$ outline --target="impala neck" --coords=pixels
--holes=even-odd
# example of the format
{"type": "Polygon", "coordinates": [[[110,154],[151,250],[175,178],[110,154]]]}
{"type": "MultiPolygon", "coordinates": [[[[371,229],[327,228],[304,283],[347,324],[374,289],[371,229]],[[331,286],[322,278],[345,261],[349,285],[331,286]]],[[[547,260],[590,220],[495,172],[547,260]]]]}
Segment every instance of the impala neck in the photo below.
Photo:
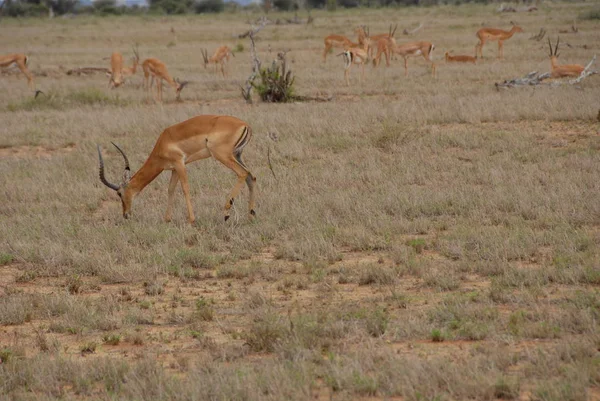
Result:
{"type": "Polygon", "coordinates": [[[140,192],[150,183],[163,171],[163,167],[153,161],[151,156],[149,157],[144,164],[132,177],[127,185],[127,190],[133,196],[140,192]]]}
{"type": "Polygon", "coordinates": [[[551,65],[553,70],[557,68],[559,66],[557,61],[557,57],[555,56],[551,56],[550,59],[551,65]]]}
{"type": "Polygon", "coordinates": [[[512,37],[516,31],[516,26],[513,26],[510,31],[507,32],[507,36],[506,37],[507,39],[512,37]]]}
{"type": "Polygon", "coordinates": [[[177,89],[178,85],[169,75],[166,75],[164,78],[168,83],[171,86],[176,89],[177,89]]]}

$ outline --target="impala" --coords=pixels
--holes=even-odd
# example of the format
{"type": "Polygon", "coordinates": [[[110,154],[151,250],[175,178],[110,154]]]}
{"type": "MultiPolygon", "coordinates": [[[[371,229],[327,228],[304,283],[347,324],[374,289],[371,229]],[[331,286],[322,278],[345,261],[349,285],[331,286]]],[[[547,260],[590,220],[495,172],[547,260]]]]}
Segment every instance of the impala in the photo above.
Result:
{"type": "Polygon", "coordinates": [[[119,87],[124,81],[122,76],[123,62],[123,58],[120,52],[113,52],[111,56],[111,73],[109,81],[109,86],[113,88],[119,87]]]}
{"type": "Polygon", "coordinates": [[[165,80],[169,85],[175,89],[176,99],[179,100],[181,91],[188,83],[187,81],[181,82],[172,78],[169,74],[164,63],[155,58],[148,58],[141,64],[144,72],[144,86],[150,91],[155,78],[157,81],[157,96],[159,101],[162,101],[162,81],[165,80]],[[153,79],[148,87],[148,79],[150,75],[153,79]]]}
{"type": "Polygon", "coordinates": [[[33,75],[29,71],[27,67],[28,59],[27,55],[21,54],[11,54],[7,55],[0,55],[0,67],[8,67],[12,65],[12,64],[16,64],[19,69],[26,77],[28,81],[28,85],[30,89],[35,89],[35,84],[33,75]]]}
{"type": "MultiPolygon", "coordinates": [[[[370,37],[372,45],[373,44],[374,44],[378,45],[379,41],[383,39],[384,40],[392,44],[390,45],[396,46],[396,42],[394,36],[395,33],[397,28],[397,23],[395,26],[392,31],[392,26],[390,23],[389,32],[386,34],[382,34],[374,35],[370,37]]],[[[369,46],[369,58],[373,58],[373,52],[375,48],[375,46],[369,46]]]]}
{"type": "Polygon", "coordinates": [[[550,50],[549,56],[551,64],[551,77],[553,78],[572,77],[576,77],[580,76],[584,69],[584,66],[578,64],[566,65],[559,65],[557,61],[559,54],[557,53],[559,45],[559,38],[557,38],[556,46],[553,52],[551,41],[548,37],[548,42],[550,50]]]}
{"type": "Polygon", "coordinates": [[[246,122],[230,116],[208,115],[201,115],[167,128],[160,134],[152,151],[142,167],[131,178],[129,161],[125,153],[120,147],[113,143],[124,159],[125,169],[121,185],[114,185],[105,178],[103,157],[99,145],[98,148],[100,181],[109,188],[116,191],[121,200],[123,217],[127,219],[131,213],[132,204],[135,197],[164,170],[171,170],[171,176],[168,188],[168,198],[167,209],[164,217],[167,222],[171,221],[175,190],[180,180],[186,203],[189,223],[194,223],[195,219],[190,196],[186,165],[195,161],[211,157],[211,156],[235,172],[238,178],[224,207],[225,221],[230,217],[230,210],[245,181],[249,191],[249,214],[255,217],[254,204],[254,187],[256,179],[250,172],[241,159],[243,149],[251,139],[252,131],[246,122]]]}
{"type": "Polygon", "coordinates": [[[382,53],[386,53],[386,60],[389,64],[389,52],[402,56],[404,60],[405,76],[408,76],[408,58],[422,56],[427,61],[431,63],[432,71],[432,76],[435,77],[436,73],[436,66],[432,59],[432,53],[435,47],[431,42],[421,41],[423,42],[416,42],[395,46],[390,45],[389,41],[380,40],[378,44],[378,53],[376,57],[373,61],[374,66],[378,65],[382,53]]]}
{"type": "Polygon", "coordinates": [[[448,64],[450,62],[467,63],[471,63],[476,64],[477,58],[472,56],[464,55],[451,55],[450,52],[445,52],[445,60],[448,64]]]}
{"type": "Polygon", "coordinates": [[[324,39],[325,48],[323,52],[323,60],[325,63],[327,54],[334,47],[346,49],[353,47],[363,46],[366,38],[368,37],[367,33],[364,27],[360,26],[354,30],[358,37],[358,43],[353,42],[345,36],[333,34],[328,36],[324,39]]]}
{"type": "Polygon", "coordinates": [[[119,87],[121,85],[125,82],[125,78],[133,75],[136,73],[139,60],[139,56],[137,51],[134,47],[134,52],[133,65],[130,67],[123,67],[123,58],[120,52],[114,52],[111,56],[111,73],[109,82],[109,86],[113,88],[119,87]]]}
{"type": "Polygon", "coordinates": [[[210,64],[215,64],[215,68],[217,68],[220,63],[220,68],[224,78],[226,76],[225,69],[225,63],[229,61],[231,55],[235,57],[231,50],[228,46],[224,45],[225,46],[220,46],[210,58],[208,57],[208,53],[206,49],[202,49],[201,52],[203,56],[205,69],[210,64]]]}
{"type": "Polygon", "coordinates": [[[362,69],[361,76],[361,83],[364,78],[364,66],[368,61],[368,55],[367,51],[361,48],[351,48],[337,55],[339,56],[343,56],[345,65],[344,66],[344,75],[347,86],[350,86],[349,79],[349,70],[353,64],[360,65],[362,69]]]}
{"type": "Polygon", "coordinates": [[[131,67],[123,67],[122,70],[122,74],[123,78],[129,77],[135,75],[137,71],[137,66],[138,68],[140,57],[139,59],[139,54],[137,50],[137,48],[133,48],[134,55],[133,59],[133,63],[131,67]]]}
{"type": "Polygon", "coordinates": [[[498,54],[497,58],[503,59],[503,42],[506,40],[511,38],[515,33],[520,32],[524,32],[522,28],[516,25],[513,25],[510,31],[505,31],[500,29],[492,28],[482,28],[477,31],[476,35],[480,41],[476,46],[476,55],[483,59],[482,49],[484,45],[487,41],[498,41],[498,54]]]}

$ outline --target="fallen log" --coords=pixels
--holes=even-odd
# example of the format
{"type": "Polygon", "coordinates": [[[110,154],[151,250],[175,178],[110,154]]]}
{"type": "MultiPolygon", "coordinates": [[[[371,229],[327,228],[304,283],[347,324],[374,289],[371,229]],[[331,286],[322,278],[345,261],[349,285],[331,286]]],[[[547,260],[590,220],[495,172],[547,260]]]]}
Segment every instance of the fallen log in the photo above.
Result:
{"type": "Polygon", "coordinates": [[[533,86],[545,84],[551,86],[558,86],[566,84],[574,85],[579,83],[589,76],[599,72],[591,69],[596,60],[596,55],[594,55],[591,61],[586,66],[580,75],[576,78],[568,80],[554,80],[551,82],[543,82],[551,77],[551,73],[548,72],[540,74],[536,71],[530,72],[523,77],[506,80],[500,83],[494,83],[497,90],[523,86],[533,86]]]}

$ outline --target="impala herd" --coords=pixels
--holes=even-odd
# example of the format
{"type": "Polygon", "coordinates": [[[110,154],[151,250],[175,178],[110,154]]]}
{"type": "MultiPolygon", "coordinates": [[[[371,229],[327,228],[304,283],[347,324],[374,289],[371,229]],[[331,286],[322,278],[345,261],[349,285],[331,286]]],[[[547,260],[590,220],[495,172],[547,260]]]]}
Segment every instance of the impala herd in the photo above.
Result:
{"type": "MultiPolygon", "coordinates": [[[[190,196],[186,165],[197,160],[213,157],[234,172],[238,178],[224,206],[225,221],[229,218],[232,204],[246,182],[249,192],[249,216],[255,216],[254,204],[255,178],[241,159],[243,149],[251,139],[252,131],[248,124],[234,117],[203,114],[167,128],[160,134],[152,151],[140,169],[132,176],[128,159],[124,151],[117,145],[113,144],[124,159],[125,167],[122,181],[119,185],[109,182],[105,176],[103,156],[98,145],[99,177],[103,184],[117,193],[121,200],[123,217],[129,218],[134,197],[139,193],[163,171],[170,170],[171,176],[168,188],[168,199],[165,220],[171,221],[175,190],[180,181],[186,202],[189,222],[193,223],[195,219],[190,196]]],[[[394,37],[397,27],[390,27],[387,33],[370,36],[368,27],[360,26],[354,30],[358,38],[356,43],[341,35],[330,35],[324,38],[325,47],[322,56],[324,62],[332,48],[344,49],[337,55],[344,58],[344,76],[346,84],[350,85],[349,72],[352,65],[361,65],[361,80],[364,79],[365,67],[371,59],[374,68],[378,66],[384,55],[387,67],[395,56],[403,57],[405,76],[408,75],[408,58],[421,56],[431,65],[432,75],[436,75],[436,65],[431,56],[435,48],[433,43],[425,41],[398,44],[394,37]]],[[[155,58],[147,58],[141,64],[143,75],[143,87],[149,96],[156,80],[156,98],[161,102],[163,81],[173,88],[177,99],[187,83],[172,78],[163,62],[155,58]]],[[[522,30],[519,26],[514,25],[510,31],[493,28],[482,28],[476,34],[479,41],[475,47],[475,56],[445,54],[445,62],[476,63],[478,58],[483,58],[482,48],[487,42],[498,41],[498,58],[503,59],[503,42],[522,30]]],[[[109,87],[117,88],[125,83],[126,79],[136,74],[141,60],[135,47],[131,67],[125,67],[122,54],[115,51],[110,58],[110,72],[109,87]]],[[[553,50],[549,38],[551,78],[578,77],[585,68],[581,65],[558,65],[558,38],[553,50]]],[[[202,49],[205,69],[211,63],[226,77],[225,65],[233,54],[228,46],[220,46],[210,58],[207,50],[202,49]]],[[[28,57],[23,54],[0,55],[0,67],[16,65],[26,77],[30,88],[35,89],[34,77],[27,68],[28,57]]]]}

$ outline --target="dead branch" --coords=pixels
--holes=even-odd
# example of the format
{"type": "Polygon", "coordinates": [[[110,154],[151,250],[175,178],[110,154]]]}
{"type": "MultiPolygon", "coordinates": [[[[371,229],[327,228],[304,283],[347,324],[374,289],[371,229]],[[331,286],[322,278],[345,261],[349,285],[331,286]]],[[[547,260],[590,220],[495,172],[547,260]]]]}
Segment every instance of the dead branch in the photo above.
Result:
{"type": "Polygon", "coordinates": [[[507,80],[501,83],[495,83],[496,90],[511,88],[519,86],[533,86],[545,84],[555,87],[565,84],[569,84],[573,85],[578,84],[584,79],[591,75],[597,74],[599,72],[591,69],[594,64],[596,59],[596,55],[594,55],[591,61],[586,66],[579,77],[566,81],[555,80],[548,83],[542,81],[544,81],[551,77],[551,72],[540,74],[536,71],[531,72],[523,77],[507,80]]]}
{"type": "Polygon", "coordinates": [[[578,78],[569,81],[569,84],[577,84],[587,77],[598,73],[599,72],[591,69],[596,60],[596,55],[594,55],[592,59],[586,66],[578,78]]]}
{"type": "Polygon", "coordinates": [[[537,71],[533,71],[521,78],[516,78],[505,81],[501,83],[494,83],[497,90],[504,88],[511,88],[517,86],[524,86],[539,85],[544,80],[550,77],[550,73],[539,74],[539,76],[537,71]]]}
{"type": "Polygon", "coordinates": [[[99,72],[101,73],[110,74],[110,69],[101,67],[82,67],[78,68],[75,68],[71,69],[66,72],[67,75],[83,75],[94,74],[99,72]]]}
{"type": "Polygon", "coordinates": [[[530,40],[541,41],[544,37],[546,33],[546,31],[544,27],[540,28],[540,32],[538,34],[534,35],[529,38],[530,40]]]}
{"type": "Polygon", "coordinates": [[[255,35],[259,31],[266,25],[273,22],[269,20],[266,16],[261,16],[260,18],[256,20],[254,24],[253,24],[248,21],[251,25],[251,29],[241,34],[237,35],[237,37],[241,39],[244,38],[249,37],[252,32],[255,35]],[[259,29],[254,32],[253,31],[258,27],[258,28],[259,29]]]}
{"type": "Polygon", "coordinates": [[[257,56],[255,46],[254,38],[257,33],[262,29],[270,22],[267,18],[263,16],[258,20],[259,24],[256,26],[251,26],[251,29],[247,31],[247,35],[250,39],[251,43],[250,48],[250,52],[253,63],[252,70],[251,74],[246,81],[244,87],[241,88],[243,98],[245,99],[248,104],[252,103],[251,91],[253,86],[252,85],[257,75],[260,71],[261,63],[257,56]]]}
{"type": "Polygon", "coordinates": [[[414,34],[422,28],[423,28],[424,24],[424,23],[421,22],[419,25],[419,26],[412,30],[404,29],[403,32],[404,35],[412,35],[414,34]]]}

